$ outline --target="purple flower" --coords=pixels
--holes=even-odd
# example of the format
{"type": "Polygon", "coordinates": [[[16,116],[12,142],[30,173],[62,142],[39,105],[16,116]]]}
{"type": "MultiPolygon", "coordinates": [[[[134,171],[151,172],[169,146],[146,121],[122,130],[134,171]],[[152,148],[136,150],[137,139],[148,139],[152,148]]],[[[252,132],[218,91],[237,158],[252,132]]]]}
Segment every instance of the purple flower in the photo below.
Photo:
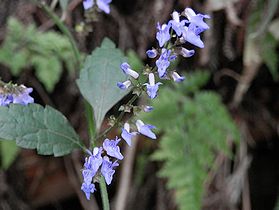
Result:
{"type": "Polygon", "coordinates": [[[93,8],[94,2],[93,0],[92,0],[83,0],[83,6],[85,10],[90,9],[92,6],[93,8]]]}
{"type": "Polygon", "coordinates": [[[94,184],[92,183],[88,183],[84,182],[81,187],[81,190],[85,193],[87,200],[90,200],[90,196],[91,192],[93,194],[96,189],[94,184]]]}
{"type": "Polygon", "coordinates": [[[103,147],[105,151],[106,151],[109,156],[114,157],[120,160],[124,159],[123,158],[123,156],[120,152],[120,148],[117,145],[121,139],[118,139],[117,136],[115,140],[113,140],[105,139],[103,143],[103,147]]]}
{"type": "Polygon", "coordinates": [[[174,11],[172,14],[173,20],[170,20],[171,26],[175,32],[176,32],[177,36],[181,36],[183,29],[184,26],[186,22],[186,20],[184,20],[180,21],[179,14],[178,12],[174,11]]]}
{"type": "Polygon", "coordinates": [[[137,132],[130,132],[130,125],[127,123],[124,124],[124,128],[122,128],[122,131],[121,136],[126,142],[130,147],[131,145],[132,138],[136,136],[137,134],[137,132]]]}
{"type": "Polygon", "coordinates": [[[4,94],[0,94],[0,106],[7,106],[11,103],[13,102],[13,98],[12,95],[8,94],[9,95],[4,94]]]}
{"type": "Polygon", "coordinates": [[[96,172],[94,174],[94,171],[89,169],[84,169],[82,170],[82,174],[84,182],[85,183],[91,183],[94,176],[95,176],[96,172]]]}
{"type": "Polygon", "coordinates": [[[163,47],[162,52],[159,58],[156,62],[156,65],[158,69],[159,77],[162,78],[166,75],[166,71],[170,64],[169,57],[170,59],[171,51],[164,48],[163,47]]]}
{"type": "Polygon", "coordinates": [[[178,54],[183,55],[181,56],[188,58],[186,57],[190,57],[194,55],[195,51],[193,50],[189,50],[183,47],[179,47],[175,50],[178,54]]]}
{"type": "Polygon", "coordinates": [[[158,53],[156,49],[151,49],[153,50],[147,50],[146,53],[149,58],[155,58],[156,57],[158,53]]]}
{"type": "Polygon", "coordinates": [[[103,163],[101,168],[101,172],[104,177],[107,184],[108,185],[110,185],[114,174],[115,172],[114,168],[118,166],[119,165],[116,161],[112,163],[106,155],[103,159],[103,163]]]}
{"type": "Polygon", "coordinates": [[[190,23],[195,25],[201,29],[201,31],[203,31],[209,29],[209,26],[205,23],[203,19],[205,18],[209,19],[210,17],[207,15],[200,14],[196,14],[191,8],[186,8],[184,11],[185,16],[187,17],[190,23]]]}
{"type": "Polygon", "coordinates": [[[151,112],[154,108],[151,106],[146,105],[146,106],[143,107],[143,111],[146,112],[151,112]]]}
{"type": "Polygon", "coordinates": [[[12,95],[13,99],[13,103],[16,104],[26,105],[30,103],[34,103],[34,99],[30,96],[28,95],[34,90],[31,88],[27,88],[23,85],[19,85],[21,86],[18,88],[20,88],[19,93],[16,93],[12,95]]]}
{"type": "Polygon", "coordinates": [[[91,180],[93,178],[98,170],[102,163],[102,158],[101,156],[102,152],[102,148],[95,147],[93,150],[93,153],[92,153],[89,151],[90,156],[87,158],[85,158],[84,168],[83,172],[85,170],[90,170],[83,173],[85,179],[89,179],[90,177],[88,176],[91,176],[91,180]]]}
{"type": "Polygon", "coordinates": [[[132,81],[128,80],[126,81],[122,83],[123,82],[118,82],[117,85],[120,89],[124,90],[128,89],[131,84],[131,82],[132,81]]]}
{"type": "Polygon", "coordinates": [[[182,35],[185,40],[186,41],[198,47],[203,48],[204,48],[204,44],[200,38],[199,33],[200,35],[201,31],[200,28],[195,25],[191,23],[187,28],[185,25],[184,30],[182,35]]]}
{"type": "Polygon", "coordinates": [[[161,27],[158,21],[157,26],[158,32],[156,34],[156,39],[158,40],[160,48],[161,46],[162,48],[164,44],[171,38],[170,35],[169,31],[170,27],[170,22],[168,25],[164,24],[161,27]]]}
{"type": "MultiPolygon", "coordinates": [[[[110,13],[110,9],[109,5],[111,2],[111,0],[96,0],[96,3],[99,9],[103,11],[108,14],[110,13]]],[[[92,8],[94,5],[95,4],[93,0],[83,0],[83,5],[85,10],[92,8]]]]}
{"type": "Polygon", "coordinates": [[[120,67],[121,67],[122,71],[127,75],[129,75],[133,77],[135,79],[137,79],[139,76],[139,74],[135,71],[131,69],[130,65],[126,62],[122,63],[120,67]]]}
{"type": "Polygon", "coordinates": [[[99,6],[99,9],[103,11],[107,14],[108,14],[110,13],[110,9],[109,4],[110,4],[112,0],[97,0],[97,3],[96,1],[98,8],[99,6]]]}
{"type": "Polygon", "coordinates": [[[157,96],[157,92],[160,84],[161,85],[163,83],[159,82],[155,84],[155,78],[153,73],[150,73],[149,76],[149,83],[145,83],[144,85],[146,85],[147,91],[148,96],[152,99],[153,99],[157,96]]]}
{"type": "Polygon", "coordinates": [[[141,133],[143,135],[144,135],[152,139],[156,139],[156,135],[153,133],[151,129],[155,128],[155,126],[147,124],[144,124],[141,120],[137,120],[136,123],[137,128],[140,134],[141,133]]]}
{"type": "Polygon", "coordinates": [[[180,82],[184,81],[185,79],[185,77],[184,76],[180,76],[177,72],[172,72],[172,74],[171,75],[174,81],[179,83],[180,82]]]}

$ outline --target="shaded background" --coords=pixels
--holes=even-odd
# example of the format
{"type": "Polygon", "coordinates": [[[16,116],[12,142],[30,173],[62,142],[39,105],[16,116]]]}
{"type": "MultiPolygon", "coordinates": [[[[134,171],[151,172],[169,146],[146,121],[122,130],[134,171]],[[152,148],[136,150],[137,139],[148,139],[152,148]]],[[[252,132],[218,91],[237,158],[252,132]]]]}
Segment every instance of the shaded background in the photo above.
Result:
{"type": "MultiPolygon", "coordinates": [[[[145,51],[155,45],[156,22],[162,23],[168,21],[173,10],[181,11],[189,6],[202,13],[208,14],[212,17],[208,22],[211,28],[203,36],[206,48],[197,51],[195,57],[179,62],[178,69],[188,72],[201,67],[211,74],[209,80],[203,89],[212,90],[219,94],[241,132],[241,143],[237,146],[231,146],[233,153],[237,155],[236,159],[232,160],[216,154],[217,168],[209,183],[205,184],[205,193],[202,203],[203,209],[216,209],[270,210],[275,209],[278,195],[279,165],[278,120],[279,109],[278,56],[278,34],[279,30],[278,17],[278,1],[234,0],[227,1],[215,0],[202,1],[170,0],[137,0],[133,1],[123,0],[112,1],[111,14],[95,13],[84,13],[80,0],[71,0],[67,10],[62,12],[58,4],[53,8],[73,33],[82,52],[89,53],[100,44],[104,37],[110,37],[123,52],[132,49],[142,60],[146,60],[145,51]],[[253,36],[257,37],[255,42],[253,36]]],[[[51,209],[95,209],[96,203],[100,203],[99,193],[95,193],[97,201],[87,202],[81,192],[78,177],[82,162],[82,156],[77,151],[64,158],[57,158],[37,156],[35,151],[20,150],[16,159],[8,169],[0,171],[0,210],[51,209]]],[[[126,201],[126,209],[148,209],[167,210],[178,209],[173,197],[174,191],[166,189],[166,179],[158,178],[156,174],[161,166],[159,162],[149,161],[149,156],[157,147],[156,142],[138,141],[137,147],[131,149],[123,148],[127,161],[122,163],[109,190],[113,208],[122,198],[117,197],[123,179],[127,178],[127,173],[131,175],[126,201]]],[[[17,76],[4,62],[0,62],[0,76],[4,82],[13,81],[34,88],[33,96],[38,103],[51,105],[65,114],[83,139],[88,139],[87,128],[82,99],[75,83],[76,73],[70,72],[65,60],[62,60],[63,67],[59,81],[49,92],[35,74],[34,66],[27,66],[17,76]]],[[[35,24],[42,33],[59,30],[44,12],[29,1],[23,0],[0,0],[0,40],[3,44],[7,36],[7,21],[11,15],[25,25],[35,24]]],[[[111,110],[108,116],[117,111],[111,110]]],[[[11,58],[17,54],[16,50],[11,58]]]]}

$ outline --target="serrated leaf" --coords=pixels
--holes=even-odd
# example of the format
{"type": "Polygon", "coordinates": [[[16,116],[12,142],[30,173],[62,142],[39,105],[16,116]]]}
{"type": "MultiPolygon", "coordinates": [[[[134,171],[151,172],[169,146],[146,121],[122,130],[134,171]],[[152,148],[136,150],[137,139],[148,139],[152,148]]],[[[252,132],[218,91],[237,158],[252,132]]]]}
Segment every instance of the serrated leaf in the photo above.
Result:
{"type": "Polygon", "coordinates": [[[61,64],[58,59],[58,58],[54,56],[48,57],[48,59],[45,58],[45,57],[38,55],[39,56],[34,56],[31,61],[31,62],[36,68],[36,72],[35,72],[38,79],[43,83],[46,88],[48,92],[52,92],[54,88],[56,83],[58,82],[62,72],[62,68],[61,64]]]}
{"type": "Polygon", "coordinates": [[[17,156],[19,149],[14,141],[0,141],[0,154],[2,162],[1,163],[1,167],[5,170],[9,168],[10,166],[14,161],[17,156]]]}
{"type": "Polygon", "coordinates": [[[82,146],[78,136],[63,114],[49,106],[43,107],[37,104],[31,104],[27,106],[15,105],[14,104],[9,107],[0,107],[0,139],[11,140],[15,140],[17,145],[23,148],[30,149],[37,149],[38,154],[47,155],[62,156],[70,153],[74,149],[82,146]]]}
{"type": "Polygon", "coordinates": [[[0,49],[0,62],[10,68],[12,75],[17,76],[26,68],[28,68],[33,64],[35,73],[38,78],[44,85],[47,91],[51,92],[61,76],[63,62],[68,70],[72,72],[75,68],[75,61],[70,42],[65,36],[53,31],[41,32],[32,24],[26,26],[14,18],[9,18],[7,26],[7,35],[0,49]]]}
{"type": "Polygon", "coordinates": [[[77,81],[78,86],[81,92],[84,97],[90,104],[94,110],[94,116],[97,130],[99,130],[102,122],[106,114],[109,110],[114,105],[128,93],[128,91],[124,91],[119,89],[116,84],[120,81],[125,81],[127,78],[123,73],[120,68],[121,63],[126,59],[123,54],[120,50],[115,48],[115,44],[109,39],[105,38],[102,43],[100,47],[94,50],[91,55],[87,56],[84,66],[80,73],[80,77],[77,81]]]}

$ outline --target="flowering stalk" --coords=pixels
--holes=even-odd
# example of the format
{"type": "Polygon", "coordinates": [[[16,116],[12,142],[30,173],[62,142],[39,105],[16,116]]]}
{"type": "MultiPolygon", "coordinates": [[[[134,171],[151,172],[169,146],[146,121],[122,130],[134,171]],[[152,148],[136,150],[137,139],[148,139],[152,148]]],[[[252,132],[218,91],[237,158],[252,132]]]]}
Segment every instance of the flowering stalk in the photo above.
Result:
{"type": "MultiPolygon", "coordinates": [[[[125,62],[120,65],[122,72],[127,76],[127,80],[118,82],[114,85],[122,90],[132,90],[134,95],[123,107],[117,119],[113,119],[111,126],[97,136],[91,138],[97,145],[97,140],[103,140],[102,145],[98,147],[94,144],[93,150],[87,152],[89,156],[85,158],[84,167],[82,171],[83,179],[83,183],[81,188],[84,192],[88,200],[95,191],[95,181],[100,184],[103,206],[105,210],[109,209],[108,196],[106,186],[111,184],[115,170],[119,163],[124,157],[121,153],[118,143],[122,140],[116,136],[115,139],[104,139],[111,130],[116,127],[120,127],[123,118],[126,112],[133,112],[134,116],[140,110],[148,113],[154,109],[146,104],[142,106],[133,106],[134,101],[145,92],[148,97],[153,100],[157,98],[160,85],[164,85],[160,81],[172,79],[175,82],[181,82],[185,80],[185,76],[180,76],[176,71],[170,68],[171,64],[178,56],[187,57],[193,56],[195,52],[193,49],[187,50],[183,45],[187,42],[200,48],[205,47],[200,37],[201,33],[209,28],[203,19],[210,16],[195,13],[192,9],[186,8],[182,14],[175,11],[172,14],[172,20],[165,24],[157,24],[157,30],[156,38],[158,42],[159,48],[153,48],[146,52],[147,56],[152,59],[156,59],[154,68],[147,66],[141,74],[133,70],[131,66],[125,62]],[[145,82],[139,82],[141,77],[145,77],[145,82]]],[[[121,129],[121,138],[131,147],[135,135],[142,135],[156,141],[157,137],[153,130],[155,126],[146,123],[139,119],[131,119],[123,123],[124,125],[121,129]]],[[[94,6],[107,13],[109,12],[109,6],[110,0],[84,0],[84,5],[85,9],[89,9],[94,6]]]]}
{"type": "MultiPolygon", "coordinates": [[[[120,123],[125,114],[125,111],[122,111],[119,115],[115,121],[115,123],[102,132],[100,135],[96,137],[96,141],[97,141],[105,137],[106,137],[107,134],[120,123]]],[[[127,106],[132,105],[136,99],[140,96],[134,95],[128,102],[126,105],[127,106]]]]}
{"type": "Polygon", "coordinates": [[[102,198],[103,210],[108,210],[110,209],[108,196],[107,189],[104,177],[101,177],[100,182],[101,198],[102,198]]]}

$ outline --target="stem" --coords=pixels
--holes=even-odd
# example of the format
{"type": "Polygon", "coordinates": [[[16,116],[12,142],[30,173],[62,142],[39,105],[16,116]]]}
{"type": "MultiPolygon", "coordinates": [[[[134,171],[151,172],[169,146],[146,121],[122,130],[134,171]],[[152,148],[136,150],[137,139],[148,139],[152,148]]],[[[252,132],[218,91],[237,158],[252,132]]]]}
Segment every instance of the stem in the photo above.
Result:
{"type": "Polygon", "coordinates": [[[33,0],[38,6],[42,8],[53,21],[65,36],[67,36],[69,40],[75,57],[78,68],[80,67],[80,61],[81,57],[76,43],[75,40],[69,30],[56,14],[44,3],[41,3],[36,0],[33,0]]]}
{"type": "Polygon", "coordinates": [[[102,198],[103,210],[110,210],[108,195],[107,190],[106,184],[103,176],[101,176],[100,182],[101,198],[102,198]]]}
{"type": "MultiPolygon", "coordinates": [[[[118,125],[118,124],[122,119],[125,113],[125,111],[124,112],[123,110],[117,118],[114,124],[105,130],[98,136],[97,135],[96,141],[100,139],[101,138],[105,137],[114,127],[118,125]]],[[[135,95],[128,101],[129,102],[125,105],[127,106],[131,105],[139,96],[135,95]]]]}
{"type": "Polygon", "coordinates": [[[86,116],[88,124],[88,128],[90,140],[90,143],[93,149],[95,147],[95,143],[96,129],[94,121],[93,110],[90,104],[86,101],[85,102],[85,108],[86,116]]]}

